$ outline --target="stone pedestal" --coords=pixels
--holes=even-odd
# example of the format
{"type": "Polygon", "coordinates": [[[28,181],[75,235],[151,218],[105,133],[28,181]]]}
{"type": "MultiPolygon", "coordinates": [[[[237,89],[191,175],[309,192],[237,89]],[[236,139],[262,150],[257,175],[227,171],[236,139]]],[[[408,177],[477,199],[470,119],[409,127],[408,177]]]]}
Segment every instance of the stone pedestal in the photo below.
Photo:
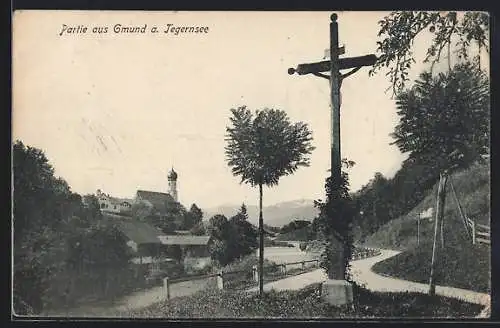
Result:
{"type": "Polygon", "coordinates": [[[333,306],[338,306],[353,303],[353,293],[352,284],[344,280],[337,280],[327,279],[322,285],[322,290],[321,294],[324,301],[333,306]]]}

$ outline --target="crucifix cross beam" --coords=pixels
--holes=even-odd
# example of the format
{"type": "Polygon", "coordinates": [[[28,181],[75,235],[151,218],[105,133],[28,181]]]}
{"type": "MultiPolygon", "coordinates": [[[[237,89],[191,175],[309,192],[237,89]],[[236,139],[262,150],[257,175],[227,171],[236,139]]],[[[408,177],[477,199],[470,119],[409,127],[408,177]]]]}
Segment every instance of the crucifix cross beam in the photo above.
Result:
{"type": "MultiPolygon", "coordinates": [[[[343,58],[338,58],[338,66],[339,70],[354,68],[351,71],[341,76],[341,78],[345,78],[349,76],[357,71],[361,68],[365,66],[372,66],[377,60],[377,56],[373,54],[369,55],[343,58]]],[[[331,70],[331,60],[312,63],[300,64],[295,68],[289,68],[287,73],[291,75],[296,73],[299,75],[313,74],[313,75],[329,79],[328,75],[321,74],[321,72],[326,72],[331,70]]]]}

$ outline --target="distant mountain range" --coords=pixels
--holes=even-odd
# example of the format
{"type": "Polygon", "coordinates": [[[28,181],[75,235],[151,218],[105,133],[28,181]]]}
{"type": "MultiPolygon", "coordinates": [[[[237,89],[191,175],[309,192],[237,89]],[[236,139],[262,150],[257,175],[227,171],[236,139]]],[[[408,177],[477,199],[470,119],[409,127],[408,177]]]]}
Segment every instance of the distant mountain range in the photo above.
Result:
{"type": "MultiPolygon", "coordinates": [[[[312,200],[301,199],[301,200],[288,201],[268,206],[264,206],[263,210],[264,224],[275,227],[281,227],[296,219],[312,221],[319,212],[314,206],[314,201],[312,200]]],[[[204,215],[204,219],[207,220],[214,215],[219,214],[225,215],[228,219],[237,213],[241,206],[241,204],[237,204],[233,205],[224,205],[211,208],[203,209],[204,215]]],[[[247,205],[247,211],[249,216],[249,220],[253,225],[258,225],[258,220],[259,210],[258,206],[247,205]]]]}

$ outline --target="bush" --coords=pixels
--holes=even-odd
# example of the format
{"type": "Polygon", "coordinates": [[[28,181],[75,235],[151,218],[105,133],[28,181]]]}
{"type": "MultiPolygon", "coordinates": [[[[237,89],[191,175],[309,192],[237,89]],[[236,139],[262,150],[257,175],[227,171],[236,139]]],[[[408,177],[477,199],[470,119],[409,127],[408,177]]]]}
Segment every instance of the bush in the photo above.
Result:
{"type": "Polygon", "coordinates": [[[305,242],[301,242],[299,245],[299,249],[302,251],[306,251],[307,245],[307,243],[305,242]]]}

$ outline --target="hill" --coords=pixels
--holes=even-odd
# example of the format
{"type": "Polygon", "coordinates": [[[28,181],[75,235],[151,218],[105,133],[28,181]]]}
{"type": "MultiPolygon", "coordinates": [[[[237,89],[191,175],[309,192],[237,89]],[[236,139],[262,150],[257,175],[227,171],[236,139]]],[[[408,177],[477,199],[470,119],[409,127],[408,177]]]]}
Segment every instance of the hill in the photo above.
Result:
{"type": "MultiPolygon", "coordinates": [[[[301,200],[288,201],[268,206],[264,206],[263,210],[264,222],[266,225],[274,227],[280,227],[291,222],[296,219],[311,221],[319,212],[314,206],[314,201],[312,200],[301,199],[301,200]]],[[[222,214],[229,218],[237,213],[242,204],[236,204],[234,205],[227,205],[211,208],[203,209],[204,213],[204,219],[207,220],[215,214],[222,214]]],[[[250,205],[246,205],[249,217],[249,221],[254,225],[258,225],[258,217],[259,211],[258,206],[250,205]]]]}
{"type": "MultiPolygon", "coordinates": [[[[423,200],[412,210],[407,214],[385,224],[363,242],[366,246],[404,250],[400,255],[379,263],[373,268],[375,272],[389,275],[408,280],[427,283],[429,278],[430,266],[434,233],[434,218],[420,221],[420,243],[417,245],[417,224],[416,217],[420,212],[436,206],[437,183],[423,200]]],[[[450,183],[448,183],[445,206],[444,227],[444,234],[445,247],[438,249],[439,258],[436,264],[436,283],[454,287],[470,289],[482,292],[489,290],[491,273],[490,249],[488,245],[480,244],[472,245],[472,240],[465,229],[452,193],[450,183]]],[[[485,164],[476,163],[467,169],[451,174],[451,180],[463,209],[476,223],[490,225],[490,164],[485,164]]]]}
{"type": "MultiPolygon", "coordinates": [[[[476,163],[467,169],[452,174],[447,185],[444,222],[445,228],[445,240],[470,241],[461,218],[450,187],[450,179],[453,184],[459,200],[464,210],[470,218],[481,224],[490,225],[490,164],[485,164],[476,163]]],[[[431,207],[436,208],[437,182],[421,202],[408,213],[383,225],[373,234],[365,239],[364,244],[369,246],[404,250],[417,246],[417,215],[431,207]]],[[[434,218],[420,221],[420,241],[424,243],[433,239],[434,227],[434,218]]]]}

